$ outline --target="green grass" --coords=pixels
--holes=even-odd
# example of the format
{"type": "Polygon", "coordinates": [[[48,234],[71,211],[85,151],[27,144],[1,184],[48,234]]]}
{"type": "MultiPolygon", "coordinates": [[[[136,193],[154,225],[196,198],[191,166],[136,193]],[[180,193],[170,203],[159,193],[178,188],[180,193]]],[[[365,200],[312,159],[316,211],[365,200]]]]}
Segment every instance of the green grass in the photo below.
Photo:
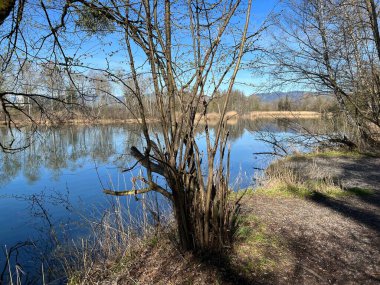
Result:
{"type": "Polygon", "coordinates": [[[109,271],[113,273],[114,274],[116,274],[123,271],[131,261],[135,258],[135,254],[133,253],[129,254],[127,254],[124,256],[117,262],[110,267],[109,271]]]}
{"type": "Polygon", "coordinates": [[[329,150],[316,151],[308,153],[299,153],[286,157],[285,160],[298,160],[308,158],[337,158],[341,157],[348,158],[358,159],[366,157],[379,157],[380,155],[379,153],[369,152],[361,152],[357,150],[353,150],[351,151],[343,149],[327,149],[329,150]]]}
{"type": "Polygon", "coordinates": [[[361,196],[365,196],[374,194],[374,190],[366,188],[356,187],[350,187],[345,189],[346,192],[352,194],[352,195],[361,196]]]}
{"type": "Polygon", "coordinates": [[[300,154],[296,154],[292,156],[288,156],[290,160],[295,160],[305,158],[314,158],[318,157],[325,158],[336,158],[340,157],[355,158],[361,158],[369,155],[367,154],[358,152],[358,151],[337,150],[325,150],[327,151],[317,152],[306,153],[300,154]]]}
{"type": "Polygon", "coordinates": [[[277,263],[274,253],[282,250],[280,244],[279,239],[268,232],[266,225],[259,220],[256,215],[246,215],[241,218],[240,225],[237,234],[238,241],[237,252],[242,260],[242,269],[245,273],[260,272],[269,272],[275,270],[277,263]]]}
{"type": "Polygon", "coordinates": [[[149,238],[146,242],[149,246],[154,247],[156,247],[159,243],[159,238],[156,236],[152,236],[154,237],[149,238]]]}
{"type": "Polygon", "coordinates": [[[352,187],[343,187],[337,178],[327,176],[320,178],[317,173],[321,172],[320,171],[317,166],[309,171],[313,172],[306,175],[300,174],[303,170],[298,168],[294,168],[289,164],[289,160],[294,160],[311,158],[316,157],[344,157],[359,158],[364,156],[364,154],[354,151],[329,150],[324,152],[316,153],[299,154],[275,161],[266,169],[266,181],[264,181],[264,186],[253,190],[249,190],[249,194],[254,193],[277,197],[285,197],[290,198],[294,197],[301,198],[310,198],[316,195],[322,195],[329,198],[334,198],[352,195],[356,195],[360,196],[373,194],[372,190],[364,188],[352,187]]]}
{"type": "Polygon", "coordinates": [[[257,244],[274,245],[274,239],[269,236],[265,224],[261,222],[257,216],[250,214],[252,215],[245,215],[241,217],[240,224],[239,228],[237,232],[237,236],[240,241],[257,244]]]}
{"type": "Polygon", "coordinates": [[[275,181],[268,184],[267,186],[259,188],[255,192],[255,193],[263,195],[275,197],[296,198],[300,198],[304,199],[309,198],[317,194],[321,194],[325,196],[325,197],[334,198],[349,196],[353,195],[360,196],[370,195],[375,192],[371,189],[355,187],[347,188],[342,189],[340,186],[321,180],[307,180],[303,182],[292,183],[281,181],[275,181]]]}
{"type": "Polygon", "coordinates": [[[275,183],[271,183],[271,185],[269,186],[262,187],[257,189],[256,192],[258,194],[264,195],[272,197],[278,197],[291,198],[295,197],[300,198],[305,198],[309,196],[310,196],[310,191],[306,188],[304,186],[298,185],[294,185],[283,182],[277,182],[275,183]]]}

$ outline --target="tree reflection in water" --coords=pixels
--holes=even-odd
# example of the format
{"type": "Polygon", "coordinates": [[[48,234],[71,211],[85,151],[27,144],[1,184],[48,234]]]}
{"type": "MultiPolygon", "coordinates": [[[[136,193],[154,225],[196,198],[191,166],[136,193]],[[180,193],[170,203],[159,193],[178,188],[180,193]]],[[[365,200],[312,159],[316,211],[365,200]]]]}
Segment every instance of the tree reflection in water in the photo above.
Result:
{"type": "MultiPolygon", "coordinates": [[[[57,128],[48,127],[43,130],[40,130],[30,143],[29,147],[21,151],[9,154],[0,152],[0,185],[5,185],[21,174],[26,177],[29,183],[33,183],[39,179],[43,168],[48,170],[51,174],[51,176],[55,181],[62,175],[62,171],[66,169],[74,171],[83,166],[84,160],[91,159],[97,164],[112,163],[117,167],[123,168],[132,162],[132,158],[128,155],[130,146],[141,146],[142,142],[141,137],[141,131],[138,125],[113,125],[79,126],[74,125],[57,128]]],[[[290,132],[288,123],[282,120],[260,120],[248,121],[238,120],[229,126],[230,136],[231,144],[243,135],[245,130],[252,132],[263,130],[274,132],[290,132]]],[[[298,120],[302,125],[310,129],[315,129],[320,127],[320,120],[298,120]]],[[[3,138],[8,136],[8,130],[5,128],[0,128],[0,133],[3,138]]],[[[160,131],[160,127],[154,124],[150,128],[156,129],[159,136],[160,131]]],[[[197,136],[203,132],[203,128],[201,124],[197,130],[197,136]]]]}
{"type": "MultiPolygon", "coordinates": [[[[127,153],[130,145],[139,145],[140,135],[137,126],[121,126],[108,125],[104,126],[67,126],[59,128],[47,128],[44,130],[40,130],[29,147],[21,151],[13,153],[4,153],[0,152],[0,185],[6,184],[22,173],[31,184],[40,178],[40,173],[43,168],[47,169],[51,174],[53,179],[58,179],[62,173],[62,170],[67,169],[74,171],[82,167],[85,159],[91,159],[98,164],[112,162],[109,160],[114,160],[115,164],[121,166],[129,161],[131,157],[120,154],[127,153]],[[123,146],[123,148],[117,147],[117,145],[123,146]]],[[[0,131],[3,135],[7,135],[5,128],[1,128],[0,131]]]]}

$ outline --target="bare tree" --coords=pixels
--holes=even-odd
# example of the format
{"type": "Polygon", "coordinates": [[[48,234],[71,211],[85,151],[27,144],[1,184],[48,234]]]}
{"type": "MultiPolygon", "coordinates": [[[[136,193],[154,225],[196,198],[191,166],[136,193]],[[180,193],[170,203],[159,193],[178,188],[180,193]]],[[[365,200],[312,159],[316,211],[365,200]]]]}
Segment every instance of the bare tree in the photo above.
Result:
{"type": "Polygon", "coordinates": [[[272,63],[275,67],[272,71],[279,82],[303,84],[309,89],[333,94],[341,111],[357,132],[358,136],[351,138],[357,143],[367,146],[377,146],[380,127],[379,67],[380,59],[379,46],[378,16],[376,12],[378,5],[375,1],[366,1],[338,0],[340,1],[318,0],[306,1],[302,0],[286,1],[285,11],[278,20],[276,27],[279,31],[274,33],[274,46],[268,53],[272,63]]]}
{"type": "MultiPolygon", "coordinates": [[[[118,191],[104,190],[105,193],[115,195],[135,195],[154,191],[160,193],[172,203],[177,224],[181,248],[192,250],[221,250],[231,242],[236,224],[236,215],[238,211],[238,201],[231,201],[229,183],[229,153],[225,159],[228,134],[225,127],[225,115],[229,99],[243,54],[247,51],[247,38],[253,41],[259,33],[247,36],[251,5],[251,1],[246,5],[245,27],[231,25],[242,3],[238,0],[230,0],[211,3],[204,1],[193,1],[173,3],[167,0],[162,2],[142,0],[133,2],[123,2],[113,1],[113,5],[108,6],[96,1],[80,1],[85,7],[98,11],[117,24],[125,33],[125,42],[129,63],[132,86],[125,81],[120,81],[133,97],[138,107],[133,111],[141,126],[145,143],[144,149],[131,148],[131,154],[146,170],[144,177],[135,177],[135,181],[141,181],[147,187],[118,191]],[[148,125],[145,95],[140,85],[139,74],[146,73],[147,69],[152,79],[157,117],[160,121],[162,137],[151,131],[148,125]],[[214,132],[210,132],[205,114],[210,100],[220,90],[222,83],[227,86],[225,102],[221,109],[219,122],[214,132]],[[204,126],[207,149],[205,155],[200,151],[194,133],[202,120],[204,126]],[[138,65],[134,51],[136,47],[144,54],[147,67],[138,65]],[[165,184],[157,183],[157,176],[165,178],[165,184]],[[186,38],[186,43],[176,37],[180,33],[186,38]]],[[[83,9],[77,5],[78,10],[83,9]]]]}
{"type": "Polygon", "coordinates": [[[71,107],[74,103],[65,97],[65,85],[71,82],[71,87],[75,89],[80,97],[85,98],[86,94],[81,93],[77,87],[72,77],[73,71],[68,67],[73,58],[66,55],[66,49],[58,40],[58,31],[64,26],[69,7],[69,1],[54,1],[48,8],[44,1],[9,0],[0,2],[0,71],[2,75],[6,75],[3,86],[0,91],[0,102],[3,115],[2,119],[10,131],[10,139],[0,141],[0,148],[4,151],[13,151],[25,148],[29,145],[29,138],[41,123],[47,121],[55,123],[63,120],[72,111],[71,107]],[[56,6],[61,8],[58,18],[53,20],[48,10],[56,6]],[[43,70],[45,76],[40,76],[43,70]],[[28,84],[24,84],[27,77],[28,84]],[[29,133],[25,138],[24,133],[29,133]]]}

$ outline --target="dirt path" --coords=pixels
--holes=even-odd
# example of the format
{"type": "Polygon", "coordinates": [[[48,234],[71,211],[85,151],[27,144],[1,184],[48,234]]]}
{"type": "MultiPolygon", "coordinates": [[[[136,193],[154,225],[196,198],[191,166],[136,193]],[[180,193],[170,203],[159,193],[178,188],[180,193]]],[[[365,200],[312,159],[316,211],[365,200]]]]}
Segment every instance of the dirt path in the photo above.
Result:
{"type": "Polygon", "coordinates": [[[347,196],[343,198],[328,198],[321,195],[308,200],[293,198],[268,197],[263,195],[254,195],[248,199],[243,208],[246,213],[252,213],[266,224],[270,232],[279,237],[289,256],[289,262],[274,275],[270,281],[263,283],[288,284],[380,284],[380,158],[315,158],[310,160],[292,162],[294,167],[301,169],[303,175],[323,176],[327,174],[337,179],[346,187],[353,187],[370,188],[374,190],[374,194],[366,196],[347,196]],[[315,173],[315,169],[319,169],[319,173],[315,173]]]}

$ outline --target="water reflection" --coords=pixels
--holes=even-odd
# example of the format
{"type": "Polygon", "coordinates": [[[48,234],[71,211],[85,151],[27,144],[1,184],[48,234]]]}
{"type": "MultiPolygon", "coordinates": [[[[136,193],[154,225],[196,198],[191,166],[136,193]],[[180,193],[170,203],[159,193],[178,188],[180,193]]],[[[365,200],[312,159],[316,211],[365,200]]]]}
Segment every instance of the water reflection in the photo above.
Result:
{"type": "MultiPolygon", "coordinates": [[[[67,126],[60,128],[48,128],[40,131],[28,148],[22,151],[10,154],[6,153],[0,153],[0,186],[4,186],[21,174],[32,184],[40,179],[41,171],[48,171],[53,180],[58,180],[62,174],[62,170],[69,170],[73,172],[84,166],[85,162],[91,160],[96,164],[114,163],[116,167],[124,167],[133,159],[128,154],[131,146],[142,146],[142,135],[138,125],[100,125],[98,126],[67,126]]],[[[265,120],[247,121],[239,120],[234,124],[228,125],[230,135],[229,138],[232,143],[242,137],[245,131],[254,132],[261,130],[273,132],[287,132],[292,131],[287,122],[279,120],[265,120]]],[[[308,128],[314,129],[321,124],[318,120],[300,120],[297,122],[308,128]]],[[[7,135],[7,130],[0,127],[0,131],[3,135],[7,135]]],[[[203,132],[203,127],[200,125],[196,132],[199,134],[203,132]]],[[[152,129],[159,129],[158,126],[152,125],[152,129]]]]}
{"type": "Polygon", "coordinates": [[[108,163],[119,152],[124,153],[130,144],[138,144],[139,134],[125,127],[111,126],[68,126],[60,129],[52,128],[39,132],[31,146],[22,151],[10,154],[8,153],[0,153],[0,185],[4,185],[11,181],[21,173],[26,177],[29,183],[37,181],[40,177],[42,169],[46,169],[51,175],[52,179],[57,180],[62,174],[62,170],[66,169],[74,171],[83,166],[84,160],[92,160],[98,164],[108,163]],[[125,142],[124,149],[119,148],[122,142],[125,142]]]}
{"type": "MultiPolygon", "coordinates": [[[[31,212],[30,201],[39,197],[49,197],[43,204],[52,223],[59,225],[77,219],[78,214],[68,213],[66,199],[70,200],[72,207],[88,213],[88,208],[95,207],[99,213],[107,207],[108,198],[102,192],[102,185],[108,182],[118,189],[131,187],[131,173],[120,174],[120,169],[133,164],[134,160],[128,154],[131,146],[142,147],[143,143],[141,131],[138,125],[100,125],[96,126],[66,126],[59,128],[46,128],[33,137],[30,147],[22,151],[10,154],[0,152],[0,247],[13,245],[20,241],[32,240],[41,240],[36,229],[43,227],[43,220],[36,218],[40,214],[31,212]],[[65,193],[70,193],[66,198],[65,193]],[[65,199],[61,199],[63,194],[65,199]]],[[[268,150],[270,146],[258,139],[258,131],[267,131],[274,132],[281,136],[290,135],[298,131],[282,120],[238,121],[228,125],[231,145],[231,181],[238,181],[236,188],[250,186],[256,168],[263,168],[269,163],[270,159],[257,158],[253,153],[268,150]]],[[[300,120],[296,122],[310,129],[317,129],[321,127],[321,122],[317,120],[300,120]]],[[[197,129],[197,135],[200,139],[199,144],[200,149],[206,149],[202,141],[204,126],[200,125],[197,129]]],[[[132,197],[131,211],[136,211],[137,203],[132,197]]],[[[80,227],[70,227],[74,235],[80,233],[80,227]]],[[[152,124],[150,128],[159,134],[160,126],[152,124]]],[[[0,133],[6,137],[10,133],[4,128],[0,128],[0,133]]],[[[0,255],[0,270],[5,261],[4,256],[0,255]]]]}

